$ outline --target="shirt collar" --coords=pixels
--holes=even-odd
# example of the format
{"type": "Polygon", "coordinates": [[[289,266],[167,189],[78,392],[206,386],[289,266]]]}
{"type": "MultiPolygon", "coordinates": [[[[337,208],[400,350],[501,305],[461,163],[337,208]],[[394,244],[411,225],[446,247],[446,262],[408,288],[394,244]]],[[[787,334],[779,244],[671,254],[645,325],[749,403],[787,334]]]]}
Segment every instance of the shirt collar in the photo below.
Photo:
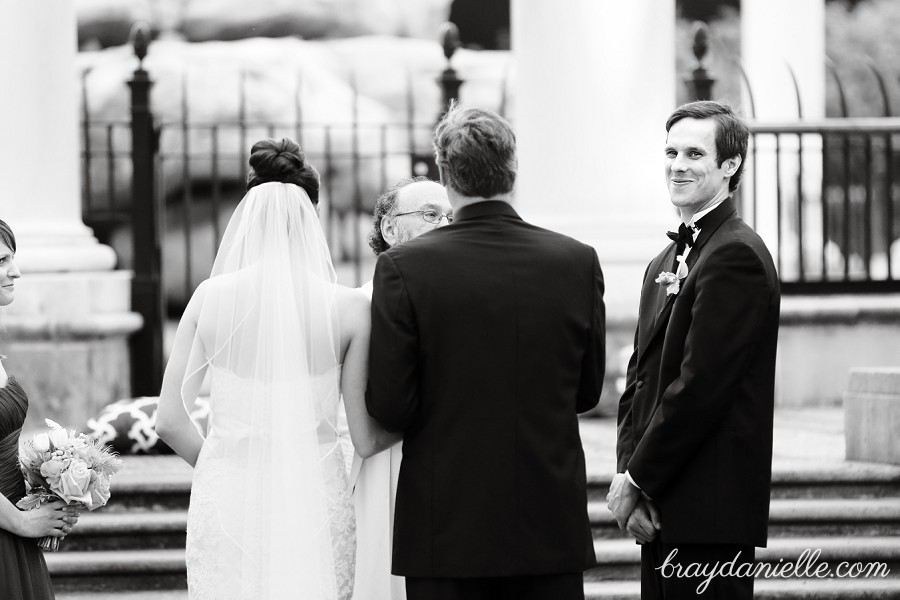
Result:
{"type": "Polygon", "coordinates": [[[721,199],[715,203],[708,207],[694,214],[691,220],[687,225],[693,227],[699,233],[699,227],[697,224],[698,221],[721,205],[724,201],[728,199],[728,196],[726,196],[721,199]]]}

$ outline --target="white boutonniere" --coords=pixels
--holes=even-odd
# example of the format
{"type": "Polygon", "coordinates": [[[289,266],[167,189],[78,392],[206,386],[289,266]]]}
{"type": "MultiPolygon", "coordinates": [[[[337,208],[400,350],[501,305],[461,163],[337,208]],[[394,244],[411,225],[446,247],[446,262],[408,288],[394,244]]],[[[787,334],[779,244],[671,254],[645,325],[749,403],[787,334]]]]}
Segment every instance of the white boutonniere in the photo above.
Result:
{"type": "Polygon", "coordinates": [[[676,259],[678,266],[675,273],[664,271],[655,279],[655,283],[666,286],[666,296],[676,294],[680,291],[680,281],[687,277],[688,271],[684,256],[677,256],[676,259]]]}

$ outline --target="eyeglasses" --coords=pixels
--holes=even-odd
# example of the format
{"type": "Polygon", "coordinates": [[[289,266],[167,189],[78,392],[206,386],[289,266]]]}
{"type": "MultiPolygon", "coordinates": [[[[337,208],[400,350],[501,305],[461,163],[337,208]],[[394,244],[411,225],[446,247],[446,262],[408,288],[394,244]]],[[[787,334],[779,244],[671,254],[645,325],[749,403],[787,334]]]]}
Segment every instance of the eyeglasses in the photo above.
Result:
{"type": "Polygon", "coordinates": [[[453,222],[453,215],[444,213],[437,210],[419,210],[393,215],[398,217],[413,214],[420,214],[425,221],[432,224],[439,224],[443,218],[446,218],[449,224],[453,222]]]}

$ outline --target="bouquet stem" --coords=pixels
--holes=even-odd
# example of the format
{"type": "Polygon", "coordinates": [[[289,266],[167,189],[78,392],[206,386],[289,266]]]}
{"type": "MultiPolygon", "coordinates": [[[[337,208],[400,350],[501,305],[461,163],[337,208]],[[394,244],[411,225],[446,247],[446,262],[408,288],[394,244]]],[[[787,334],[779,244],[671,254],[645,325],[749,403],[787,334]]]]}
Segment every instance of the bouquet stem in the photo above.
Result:
{"type": "Polygon", "coordinates": [[[38,539],[38,545],[42,550],[52,552],[56,552],[59,550],[60,538],[51,536],[46,536],[38,539]]]}

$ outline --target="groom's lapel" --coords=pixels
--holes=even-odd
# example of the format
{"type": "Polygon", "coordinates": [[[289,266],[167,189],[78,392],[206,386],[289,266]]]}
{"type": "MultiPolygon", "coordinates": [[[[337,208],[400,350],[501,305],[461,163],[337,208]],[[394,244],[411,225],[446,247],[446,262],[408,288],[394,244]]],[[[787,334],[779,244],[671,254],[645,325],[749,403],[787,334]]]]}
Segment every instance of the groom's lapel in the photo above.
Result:
{"type": "MultiPolygon", "coordinates": [[[[696,263],[703,248],[722,223],[737,212],[732,199],[728,198],[715,209],[703,218],[701,231],[686,260],[689,274],[696,263]]],[[[677,294],[672,294],[665,297],[662,301],[662,307],[659,311],[651,330],[640,347],[640,359],[656,335],[666,328],[677,294]]],[[[666,253],[664,265],[671,265],[674,261],[674,243],[670,251],[666,253]]],[[[665,295],[665,286],[659,285],[659,294],[665,295]]],[[[659,298],[656,306],[660,305],[659,298]]]]}
{"type": "MultiPolygon", "coordinates": [[[[656,318],[653,327],[650,332],[645,343],[641,348],[639,360],[657,335],[667,326],[676,294],[670,294],[665,299],[663,305],[656,318]]],[[[660,286],[664,294],[665,292],[664,286],[660,286]]]]}
{"type": "Polygon", "coordinates": [[[661,271],[669,271],[674,260],[676,246],[673,242],[666,250],[661,259],[648,273],[645,285],[645,292],[653,295],[653,299],[646,308],[647,319],[641,321],[641,334],[639,338],[639,358],[644,354],[652,339],[657,334],[661,313],[664,311],[670,297],[666,293],[666,286],[656,283],[655,280],[661,271]]]}

